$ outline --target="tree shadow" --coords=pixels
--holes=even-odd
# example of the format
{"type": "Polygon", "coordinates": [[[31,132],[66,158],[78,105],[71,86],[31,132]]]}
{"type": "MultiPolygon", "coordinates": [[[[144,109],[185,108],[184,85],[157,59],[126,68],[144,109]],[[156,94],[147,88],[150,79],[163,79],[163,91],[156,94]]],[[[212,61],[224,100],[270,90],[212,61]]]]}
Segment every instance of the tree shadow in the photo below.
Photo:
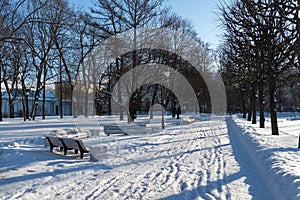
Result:
{"type": "MultiPolygon", "coordinates": [[[[211,197],[209,196],[213,196],[212,191],[216,190],[220,193],[222,190],[222,186],[226,185],[232,182],[241,178],[245,178],[244,182],[249,185],[248,194],[251,195],[253,200],[268,199],[276,199],[271,191],[267,188],[262,179],[257,172],[258,169],[255,166],[251,161],[248,154],[242,146],[237,138],[237,134],[240,134],[240,130],[236,126],[232,120],[233,119],[226,119],[227,126],[230,144],[226,144],[232,146],[233,153],[236,160],[240,168],[241,169],[237,172],[229,175],[215,181],[208,181],[207,185],[200,185],[193,189],[188,190],[183,188],[182,192],[175,194],[162,198],[162,200],[183,199],[196,199],[200,197],[206,199],[211,197]]],[[[226,199],[231,199],[231,195],[227,193],[226,199]]],[[[293,150],[291,149],[285,149],[288,150],[293,150]]]]}
{"type": "MultiPolygon", "coordinates": [[[[241,172],[237,172],[224,177],[224,179],[219,179],[215,181],[208,181],[208,184],[206,185],[201,185],[191,190],[184,190],[180,193],[178,194],[174,194],[167,197],[161,198],[159,199],[164,200],[185,199],[187,199],[192,200],[201,197],[207,199],[209,194],[210,197],[211,195],[212,197],[211,192],[216,189],[219,192],[223,191],[222,190],[222,186],[239,179],[244,176],[241,172]]],[[[230,196],[228,195],[227,194],[226,199],[230,199],[230,196]]]]}
{"type": "Polygon", "coordinates": [[[2,174],[0,181],[0,185],[4,185],[8,184],[21,182],[31,180],[38,179],[50,176],[55,176],[61,174],[71,173],[91,169],[110,170],[111,168],[106,165],[100,163],[94,162],[89,162],[86,158],[80,159],[78,155],[71,153],[66,156],[61,153],[53,153],[46,150],[41,147],[21,147],[23,148],[9,149],[4,149],[3,155],[10,156],[10,158],[1,158],[2,161],[6,159],[6,163],[1,163],[0,173],[2,174]],[[42,162],[45,161],[45,168],[37,171],[33,169],[27,168],[33,163],[38,162],[42,162]],[[5,174],[10,173],[11,176],[14,172],[19,170],[25,170],[26,174],[16,174],[16,176],[12,176],[7,178],[5,174]]]}
{"type": "Polygon", "coordinates": [[[245,181],[249,186],[249,192],[254,200],[265,199],[275,199],[279,198],[274,195],[273,191],[268,187],[273,187],[266,184],[265,178],[260,176],[261,171],[262,170],[258,168],[260,164],[255,162],[251,157],[251,152],[247,152],[245,145],[241,141],[242,131],[230,117],[226,117],[226,121],[230,142],[233,150],[234,156],[240,167],[240,169],[246,177],[245,181]]]}

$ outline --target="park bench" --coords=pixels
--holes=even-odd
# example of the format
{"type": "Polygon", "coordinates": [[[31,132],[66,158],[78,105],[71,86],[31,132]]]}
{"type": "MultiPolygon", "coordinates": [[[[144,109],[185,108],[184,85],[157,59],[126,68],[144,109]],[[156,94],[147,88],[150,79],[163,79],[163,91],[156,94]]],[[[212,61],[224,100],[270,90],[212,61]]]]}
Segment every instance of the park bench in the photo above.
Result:
{"type": "Polygon", "coordinates": [[[104,133],[108,136],[112,134],[122,134],[127,135],[127,133],[122,130],[118,125],[108,125],[103,127],[104,129],[104,133]]]}
{"type": "Polygon", "coordinates": [[[63,146],[59,138],[57,137],[48,136],[44,137],[46,138],[46,144],[50,146],[50,152],[52,152],[54,147],[60,147],[60,150],[64,149],[63,148],[63,146]]]}
{"type": "Polygon", "coordinates": [[[77,154],[79,150],[80,154],[80,157],[82,160],[84,152],[85,153],[88,153],[89,151],[84,145],[82,141],[82,140],[70,138],[60,138],[60,140],[63,146],[64,151],[64,155],[66,155],[68,150],[73,150],[74,148],[75,154],[77,154]]]}
{"type": "Polygon", "coordinates": [[[107,125],[105,126],[104,127],[104,133],[108,136],[112,134],[121,134],[128,135],[128,133],[131,134],[142,134],[147,133],[146,129],[145,131],[146,125],[134,125],[136,126],[130,125],[107,125]]]}
{"type": "Polygon", "coordinates": [[[74,150],[74,153],[77,154],[79,150],[80,154],[80,158],[82,159],[84,153],[88,153],[89,151],[84,145],[82,141],[83,140],[78,139],[68,138],[64,138],[47,136],[46,138],[48,142],[50,147],[50,151],[52,152],[54,147],[60,147],[60,150],[64,149],[64,155],[66,155],[68,150],[74,150]]]}

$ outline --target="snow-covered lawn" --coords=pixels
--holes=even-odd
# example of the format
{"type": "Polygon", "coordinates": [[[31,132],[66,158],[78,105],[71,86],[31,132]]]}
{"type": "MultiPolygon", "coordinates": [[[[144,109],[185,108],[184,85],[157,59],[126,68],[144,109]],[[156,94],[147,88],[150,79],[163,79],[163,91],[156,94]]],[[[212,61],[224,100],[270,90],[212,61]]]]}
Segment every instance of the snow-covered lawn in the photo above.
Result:
{"type": "MultiPolygon", "coordinates": [[[[113,117],[94,117],[75,119],[66,117],[62,119],[54,118],[32,122],[23,122],[19,120],[7,120],[0,123],[0,199],[296,199],[300,199],[300,179],[299,164],[300,152],[297,148],[297,132],[300,128],[300,120],[290,121],[283,117],[280,124],[281,135],[276,137],[270,135],[270,130],[260,129],[237,117],[202,117],[193,123],[180,125],[180,120],[171,119],[167,116],[166,129],[158,133],[146,134],[116,135],[104,136],[102,125],[110,123],[113,117]],[[87,153],[82,160],[71,152],[65,157],[60,151],[49,152],[49,147],[44,147],[43,137],[49,134],[51,130],[76,127],[83,130],[94,129],[100,130],[100,137],[94,137],[83,139],[85,145],[89,147],[105,147],[106,151],[97,163],[90,161],[87,153]]],[[[139,119],[141,123],[146,119],[139,119]]]]}

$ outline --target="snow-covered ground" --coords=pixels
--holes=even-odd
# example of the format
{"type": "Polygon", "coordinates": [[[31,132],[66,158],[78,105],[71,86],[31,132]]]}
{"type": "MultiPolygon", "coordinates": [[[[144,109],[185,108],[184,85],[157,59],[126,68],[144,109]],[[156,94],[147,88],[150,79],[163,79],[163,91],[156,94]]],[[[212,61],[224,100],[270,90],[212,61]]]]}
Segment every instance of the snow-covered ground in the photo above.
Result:
{"type": "MultiPolygon", "coordinates": [[[[254,125],[238,117],[234,117],[235,122],[237,123],[239,128],[235,127],[237,132],[242,132],[236,138],[242,142],[245,149],[251,156],[254,161],[260,165],[260,170],[264,173],[267,178],[267,183],[271,185],[274,191],[285,199],[300,199],[300,148],[298,148],[300,133],[300,120],[299,113],[278,113],[279,118],[278,123],[280,133],[279,136],[271,136],[271,128],[270,119],[266,117],[266,128],[260,129],[258,123],[254,125]]],[[[229,133],[233,131],[229,131],[229,133]]]]}
{"type": "MultiPolygon", "coordinates": [[[[76,119],[70,118],[52,118],[30,122],[23,122],[19,119],[5,121],[0,123],[0,199],[300,199],[300,151],[297,147],[300,122],[295,116],[292,121],[290,116],[283,116],[279,121],[280,136],[271,136],[269,128],[261,129],[236,116],[230,117],[203,117],[190,124],[180,124],[178,120],[167,118],[166,129],[158,133],[140,135],[138,134],[105,136],[102,130],[102,125],[111,123],[112,117],[93,117],[76,119]],[[53,130],[74,127],[87,131],[89,129],[97,129],[101,131],[100,137],[83,138],[84,144],[89,147],[103,147],[107,150],[97,163],[90,161],[88,153],[82,159],[70,152],[66,157],[60,151],[49,152],[49,147],[44,146],[43,137],[53,130]]],[[[146,120],[142,118],[137,121],[143,122],[146,120]]]]}

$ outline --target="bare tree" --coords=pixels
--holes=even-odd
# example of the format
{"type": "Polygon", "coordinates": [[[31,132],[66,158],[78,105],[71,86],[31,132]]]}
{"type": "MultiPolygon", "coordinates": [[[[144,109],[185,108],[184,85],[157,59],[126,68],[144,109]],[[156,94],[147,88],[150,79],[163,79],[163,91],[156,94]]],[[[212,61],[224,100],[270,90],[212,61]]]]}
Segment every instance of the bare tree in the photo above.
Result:
{"type": "MultiPolygon", "coordinates": [[[[5,48],[9,46],[7,43],[13,44],[14,54],[13,54],[16,59],[16,47],[19,45],[16,45],[18,42],[23,41],[28,45],[29,45],[23,36],[22,31],[24,30],[24,26],[29,23],[35,21],[34,16],[33,18],[34,13],[44,7],[47,1],[46,1],[39,6],[34,9],[24,9],[27,3],[25,0],[13,1],[13,2],[5,0],[0,2],[0,46],[5,48]]],[[[16,79],[19,73],[18,71],[14,72],[10,71],[11,72],[3,71],[7,69],[7,67],[5,67],[8,63],[2,59],[1,61],[0,84],[4,80],[3,76],[9,74],[10,78],[16,79]],[[15,76],[11,76],[12,73],[15,76]]],[[[5,84],[8,92],[15,90],[14,85],[15,81],[13,79],[10,85],[11,87],[7,84],[5,84]]],[[[2,94],[1,92],[0,103],[0,121],[2,121],[2,94]]],[[[13,107],[14,101],[10,98],[10,107],[11,109],[10,116],[13,117],[13,107]]],[[[10,54],[8,54],[1,57],[5,59],[10,54]]],[[[15,68],[17,64],[17,60],[14,60],[15,68]]],[[[8,53],[8,51],[2,51],[4,52],[8,53]]]]}
{"type": "MultiPolygon", "coordinates": [[[[278,130],[276,108],[276,91],[279,77],[287,70],[297,65],[295,48],[297,37],[296,31],[295,29],[296,25],[290,17],[294,17],[296,10],[295,3],[290,1],[271,1],[267,0],[254,2],[252,1],[237,0],[231,5],[227,5],[221,8],[224,21],[223,22],[226,28],[227,33],[227,41],[232,44],[233,43],[239,47],[237,56],[241,56],[246,63],[250,64],[250,68],[252,72],[255,72],[250,80],[256,84],[252,86],[253,92],[256,92],[257,83],[260,83],[260,97],[259,102],[263,104],[263,86],[265,79],[268,81],[269,101],[269,109],[271,114],[272,132],[273,136],[279,134],[278,130]],[[243,49],[248,49],[247,54],[243,53],[243,49]]],[[[252,103],[256,100],[252,96],[252,103]]],[[[257,111],[253,108],[253,113],[257,111]]],[[[259,109],[263,109],[262,105],[259,109]]],[[[260,119],[263,119],[262,114],[260,119]]]]}

